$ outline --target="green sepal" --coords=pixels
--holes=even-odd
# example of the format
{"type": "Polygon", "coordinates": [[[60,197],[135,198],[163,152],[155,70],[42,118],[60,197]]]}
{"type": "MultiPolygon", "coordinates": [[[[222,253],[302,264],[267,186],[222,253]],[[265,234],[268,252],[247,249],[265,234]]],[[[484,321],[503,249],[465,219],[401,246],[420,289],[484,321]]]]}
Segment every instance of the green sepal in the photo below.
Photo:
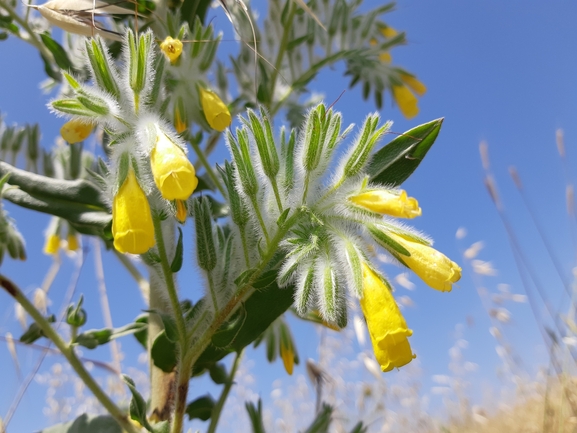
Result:
{"type": "Polygon", "coordinates": [[[152,427],[149,423],[146,415],[147,411],[146,402],[142,396],[138,391],[134,382],[128,375],[122,374],[121,376],[123,380],[128,387],[132,395],[132,397],[129,406],[129,414],[131,418],[139,423],[149,431],[153,431],[152,427]]]}
{"type": "Polygon", "coordinates": [[[74,305],[70,305],[67,310],[66,319],[66,323],[72,326],[77,328],[83,326],[87,320],[87,316],[86,311],[82,308],[83,300],[83,296],[81,295],[78,302],[74,307],[74,305]]]}
{"type": "Polygon", "coordinates": [[[211,418],[213,410],[215,403],[214,399],[208,394],[198,398],[193,401],[187,405],[186,412],[190,420],[197,418],[203,421],[206,421],[211,418]]]}
{"type": "Polygon", "coordinates": [[[373,225],[368,225],[366,226],[374,240],[380,245],[390,251],[391,250],[396,253],[406,256],[411,256],[410,252],[400,244],[387,235],[384,231],[379,229],[373,225]]]}
{"type": "Polygon", "coordinates": [[[193,203],[196,234],[198,264],[200,268],[208,272],[212,271],[215,267],[217,262],[216,250],[212,230],[212,217],[209,202],[205,195],[203,197],[195,199],[193,203]]]}
{"type": "Polygon", "coordinates": [[[371,152],[373,148],[390,127],[393,124],[390,121],[384,124],[381,128],[377,129],[379,119],[378,114],[367,118],[364,124],[358,141],[344,168],[344,176],[348,178],[357,175],[365,166],[371,152]]]}
{"type": "MultiPolygon", "coordinates": [[[[22,335],[19,339],[20,342],[27,344],[32,344],[37,340],[45,336],[42,330],[36,322],[33,322],[29,327],[22,335]]],[[[56,319],[55,315],[51,315],[46,318],[49,323],[55,323],[56,319]]]]}
{"type": "Polygon", "coordinates": [[[155,366],[167,373],[173,372],[177,365],[177,359],[176,355],[177,349],[177,345],[169,340],[164,330],[163,329],[156,337],[152,345],[150,355],[155,366]]]}
{"type": "Polygon", "coordinates": [[[444,119],[440,118],[415,127],[394,139],[373,155],[368,165],[367,172],[370,176],[371,182],[379,183],[389,186],[397,186],[403,183],[413,172],[418,166],[424,158],[428,151],[434,143],[439,133],[444,119]]]}
{"type": "Polygon", "coordinates": [[[100,38],[94,38],[85,42],[87,56],[93,71],[94,77],[99,86],[117,99],[119,99],[120,95],[119,87],[116,81],[107,57],[105,49],[100,38]]]}
{"type": "Polygon", "coordinates": [[[175,254],[170,267],[172,272],[175,273],[179,272],[182,266],[183,262],[183,235],[182,231],[180,227],[178,227],[179,235],[177,243],[175,250],[175,254]]]}
{"type": "Polygon", "coordinates": [[[81,116],[93,118],[98,117],[98,115],[92,111],[88,109],[76,98],[72,99],[68,98],[69,99],[61,99],[53,101],[50,104],[53,109],[60,112],[71,115],[81,116]]]}

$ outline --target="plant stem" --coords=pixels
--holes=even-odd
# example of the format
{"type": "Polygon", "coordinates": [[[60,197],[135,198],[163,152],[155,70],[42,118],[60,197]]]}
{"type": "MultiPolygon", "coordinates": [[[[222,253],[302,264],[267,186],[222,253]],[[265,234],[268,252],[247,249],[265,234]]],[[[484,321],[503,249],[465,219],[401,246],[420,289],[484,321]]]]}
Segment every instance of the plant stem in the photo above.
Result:
{"type": "Polygon", "coordinates": [[[210,165],[204,154],[197,143],[193,140],[189,140],[190,143],[198,158],[205,169],[207,173],[210,178],[214,183],[222,195],[226,197],[226,193],[219,179],[214,171],[210,165]]]}
{"type": "Polygon", "coordinates": [[[149,302],[150,285],[148,281],[140,272],[132,262],[127,256],[119,252],[115,249],[113,249],[114,254],[134,279],[138,285],[140,291],[145,303],[149,302]]]}
{"type": "Polygon", "coordinates": [[[269,241],[269,237],[268,233],[266,229],[266,225],[264,223],[260,209],[257,202],[255,198],[251,197],[251,201],[256,215],[264,235],[267,245],[268,247],[269,241]]]}
{"type": "Polygon", "coordinates": [[[249,255],[247,242],[246,238],[246,234],[244,228],[245,227],[239,227],[240,235],[243,248],[243,252],[245,257],[245,262],[247,269],[250,269],[250,259],[249,255]]]}
{"type": "Polygon", "coordinates": [[[174,281],[173,274],[168,261],[162,230],[161,220],[158,214],[153,215],[153,222],[157,247],[160,259],[161,266],[166,284],[167,290],[173,311],[179,335],[181,350],[184,350],[186,343],[186,326],[180,305],[177,292],[174,281]]]}
{"type": "Polygon", "coordinates": [[[271,181],[272,186],[276,200],[279,212],[280,213],[282,214],[283,211],[281,198],[279,192],[277,183],[275,178],[272,178],[271,181]]]}
{"type": "Polygon", "coordinates": [[[255,271],[247,282],[237,290],[235,294],[224,307],[223,306],[207,329],[195,342],[190,348],[189,353],[193,356],[191,367],[209,344],[213,334],[217,331],[222,324],[231,317],[238,308],[240,304],[250,297],[255,290],[252,286],[257,279],[266,268],[269,262],[278,251],[278,246],[286,234],[302,216],[303,209],[299,208],[290,216],[280,228],[267,246],[266,252],[261,259],[259,264],[255,267],[255,271]]]}
{"type": "Polygon", "coordinates": [[[12,7],[2,0],[0,0],[0,7],[6,11],[27,33],[29,37],[24,37],[20,35],[17,36],[22,40],[29,43],[35,47],[47,61],[49,61],[54,64],[54,58],[52,54],[45,46],[40,40],[34,31],[30,27],[27,21],[24,19],[13,10],[12,7]]]}
{"type": "Polygon", "coordinates": [[[229,376],[225,384],[220,397],[217,403],[214,407],[211,416],[211,421],[207,433],[215,433],[216,429],[223,407],[231,389],[234,382],[234,378],[238,369],[243,352],[243,350],[239,351],[241,352],[237,352],[231,368],[229,376]]]}
{"type": "Polygon", "coordinates": [[[80,378],[91,391],[97,399],[124,430],[130,433],[138,433],[139,431],[130,421],[126,413],[121,410],[100,387],[81,362],[76,355],[72,347],[66,344],[65,342],[51,325],[25,296],[19,288],[12,282],[1,274],[0,277],[0,284],[15,300],[21,304],[24,309],[33,319],[42,330],[45,336],[53,342],[70,364],[80,378]]]}
{"type": "Polygon", "coordinates": [[[273,71],[271,77],[271,83],[269,107],[266,107],[270,110],[273,101],[277,78],[281,67],[288,43],[288,39],[292,28],[292,23],[294,16],[296,12],[296,7],[294,2],[291,3],[287,19],[285,24],[283,33],[281,41],[275,62],[273,71]]]}
{"type": "Polygon", "coordinates": [[[212,301],[215,314],[218,312],[218,305],[215,288],[214,287],[214,283],[212,277],[212,273],[211,271],[207,271],[207,278],[212,301]]]}

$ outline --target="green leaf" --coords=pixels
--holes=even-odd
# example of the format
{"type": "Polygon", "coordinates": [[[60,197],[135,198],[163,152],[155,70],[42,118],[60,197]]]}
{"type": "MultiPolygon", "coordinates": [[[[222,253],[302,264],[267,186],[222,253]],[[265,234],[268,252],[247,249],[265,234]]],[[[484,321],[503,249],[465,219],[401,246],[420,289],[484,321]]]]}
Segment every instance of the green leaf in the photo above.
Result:
{"type": "Polygon", "coordinates": [[[207,395],[200,397],[188,404],[186,409],[186,413],[189,417],[189,421],[195,418],[205,421],[211,418],[212,412],[215,405],[214,399],[208,393],[207,395]]]}
{"type": "Polygon", "coordinates": [[[332,407],[324,403],[320,412],[316,418],[310,426],[304,433],[328,433],[331,421],[333,409],[332,407]]]}
{"type": "Polygon", "coordinates": [[[69,71],[73,70],[73,65],[69,59],[67,54],[63,47],[53,39],[52,39],[50,35],[46,33],[41,33],[40,36],[41,39],[44,44],[53,55],[56,63],[58,67],[65,71],[69,71]]]}
{"type": "Polygon", "coordinates": [[[159,368],[163,371],[169,373],[173,371],[177,364],[176,352],[177,348],[175,343],[171,342],[166,335],[164,330],[158,334],[153,343],[151,351],[151,357],[155,366],[159,368]]]}
{"type": "Polygon", "coordinates": [[[209,370],[210,376],[214,383],[219,385],[221,384],[225,384],[229,379],[225,366],[221,363],[217,363],[212,366],[209,370]]]}
{"type": "MultiPolygon", "coordinates": [[[[282,314],[293,304],[294,290],[292,286],[281,290],[275,281],[262,290],[257,291],[244,302],[243,306],[245,311],[246,317],[242,326],[236,335],[231,347],[237,352],[251,343],[255,340],[282,314]]],[[[231,352],[231,348],[218,348],[211,345],[203,352],[197,361],[194,368],[194,373],[197,374],[206,368],[210,368],[215,363],[231,352]]],[[[260,279],[254,284],[259,284],[260,279]]]]}
{"type": "Polygon", "coordinates": [[[233,342],[235,338],[238,334],[244,323],[246,319],[246,311],[241,306],[231,319],[218,329],[213,335],[211,341],[216,347],[221,348],[230,346],[233,342]]]}
{"type": "Polygon", "coordinates": [[[144,326],[138,331],[133,334],[139,343],[146,349],[148,344],[148,318],[149,318],[148,314],[144,314],[139,316],[135,319],[135,323],[146,324],[146,326],[144,326]]]}
{"type": "Polygon", "coordinates": [[[158,311],[159,310],[145,310],[145,312],[157,314],[161,318],[167,338],[172,342],[178,341],[178,331],[175,319],[170,315],[166,313],[158,311]]]}
{"type": "Polygon", "coordinates": [[[42,430],[38,433],[123,433],[123,430],[113,417],[109,415],[102,415],[96,416],[84,414],[74,420],[65,423],[52,426],[42,430]]]}
{"type": "Polygon", "coordinates": [[[248,413],[252,425],[252,429],[253,433],[266,433],[262,417],[262,402],[260,398],[259,398],[257,406],[254,405],[254,403],[250,402],[245,403],[245,406],[248,413]]]}
{"type": "Polygon", "coordinates": [[[418,166],[434,143],[439,133],[443,122],[443,117],[418,126],[397,137],[373,155],[367,170],[371,181],[391,186],[397,186],[403,183],[413,172],[418,166]]]}
{"type": "Polygon", "coordinates": [[[137,390],[134,381],[128,376],[123,374],[122,377],[123,380],[128,387],[132,394],[132,396],[129,407],[129,412],[131,419],[136,421],[146,428],[149,431],[153,431],[147,419],[146,413],[147,411],[146,402],[142,396],[137,390]]]}
{"type": "Polygon", "coordinates": [[[178,227],[179,235],[174,257],[170,267],[172,272],[175,273],[179,272],[182,266],[183,260],[183,235],[182,231],[180,227],[178,227]]]}

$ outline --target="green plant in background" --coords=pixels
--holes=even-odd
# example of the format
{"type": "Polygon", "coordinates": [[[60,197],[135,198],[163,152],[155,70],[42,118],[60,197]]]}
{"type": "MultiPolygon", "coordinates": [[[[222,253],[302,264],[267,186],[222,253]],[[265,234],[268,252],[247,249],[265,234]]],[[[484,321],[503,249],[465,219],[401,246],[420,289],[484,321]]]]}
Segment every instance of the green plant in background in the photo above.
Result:
{"type": "MultiPolygon", "coordinates": [[[[271,1],[262,29],[254,27],[253,13],[240,2],[223,6],[244,42],[231,64],[239,93],[231,100],[225,65],[215,58],[221,37],[203,23],[208,2],[185,1],[180,5],[158,4],[142,32],[125,31],[120,50],[99,37],[72,39],[71,46],[80,46],[81,56],[73,62],[63,48],[46,34],[24,38],[22,32],[31,30],[28,15],[20,17],[12,5],[0,0],[3,28],[38,47],[59,95],[48,105],[58,115],[68,118],[60,131],[67,144],[43,156],[44,174],[36,174],[38,132],[28,132],[28,171],[1,161],[2,197],[18,205],[53,215],[44,251],[56,255],[65,237],[68,250],[77,250],[79,234],[100,238],[131,269],[123,254],[140,254],[149,272],[148,314],[121,328],[82,331],[87,319],[80,301],[68,309],[66,321],[71,327],[68,342],[53,324],[55,317],[45,317],[8,277],[0,274],[0,284],[34,320],[26,341],[49,337],[111,417],[86,418],[51,428],[51,432],[72,431],[82,424],[85,431],[123,431],[182,432],[185,417],[210,420],[208,432],[215,431],[245,346],[266,341],[269,361],[279,354],[289,375],[299,358],[289,328],[282,316],[291,306],[301,316],[340,330],[347,325],[347,300],[358,297],[370,332],[376,357],[384,372],[408,364],[414,357],[407,338],[412,334],[396,305],[390,284],[374,264],[374,252],[380,247],[438,291],[448,291],[460,277],[461,268],[430,246],[432,240],[393,218],[414,218],[422,214],[417,201],[398,188],[420,164],[439,133],[441,118],[411,129],[384,146],[380,143],[392,123],[381,124],[378,114],[369,114],[353,140],[348,139],[352,126],[343,129],[341,115],[330,107],[303,98],[312,79],[325,67],[342,60],[346,63],[352,86],[360,82],[365,98],[372,94],[379,109],[388,90],[408,118],[418,113],[416,96],[426,89],[412,74],[391,65],[390,49],[404,42],[404,37],[379,20],[392,4],[364,13],[357,12],[361,2],[334,1],[310,2],[308,14],[294,1],[271,1]],[[151,361],[151,400],[147,404],[130,378],[123,378],[133,397],[127,411],[102,390],[77,356],[75,346],[94,348],[126,334],[134,334],[147,350],[151,361]],[[194,218],[196,254],[193,265],[201,269],[205,295],[196,303],[178,297],[177,280],[190,240],[184,239],[180,224],[194,218]],[[188,402],[190,380],[206,372],[223,390],[218,402],[207,396],[188,402]],[[214,167],[206,159],[219,142],[222,133],[232,159],[214,167]],[[100,134],[104,159],[84,151],[82,142],[95,130],[100,134]],[[218,362],[233,351],[236,357],[229,372],[218,362]],[[288,124],[275,133],[272,120],[284,116],[288,124]],[[187,157],[188,143],[199,160],[196,169],[187,157]],[[233,116],[239,114],[239,126],[228,130],[233,116]],[[208,72],[215,72],[216,82],[210,83],[208,72]]],[[[12,258],[24,258],[23,243],[12,221],[0,214],[0,247],[8,250],[12,258]]],[[[21,151],[25,134],[4,128],[0,144],[14,155],[21,151]]],[[[332,411],[325,406],[308,431],[327,431],[332,411]]],[[[247,405],[255,427],[262,411],[247,405]]],[[[352,431],[364,431],[361,422],[352,431]]]]}

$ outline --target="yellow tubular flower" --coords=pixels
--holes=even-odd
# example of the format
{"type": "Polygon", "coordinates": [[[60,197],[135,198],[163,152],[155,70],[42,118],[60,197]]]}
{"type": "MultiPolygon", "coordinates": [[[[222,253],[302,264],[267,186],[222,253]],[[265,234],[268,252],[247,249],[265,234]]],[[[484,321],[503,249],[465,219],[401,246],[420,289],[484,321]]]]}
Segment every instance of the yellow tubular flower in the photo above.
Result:
{"type": "Polygon", "coordinates": [[[395,217],[404,218],[413,218],[421,215],[422,212],[416,199],[408,196],[403,189],[398,195],[385,190],[374,190],[365,192],[351,197],[350,199],[353,203],[377,213],[390,215],[395,217]]]}
{"type": "Polygon", "coordinates": [[[187,210],[185,205],[183,201],[181,200],[176,200],[176,218],[180,223],[184,223],[186,221],[187,215],[187,210]]]}
{"type": "Polygon", "coordinates": [[[169,139],[165,134],[159,131],[156,144],[151,153],[151,167],[155,183],[164,198],[168,200],[185,200],[189,198],[197,186],[198,180],[195,174],[195,169],[186,156],[183,150],[169,139]]]}
{"type": "Polygon", "coordinates": [[[91,133],[95,126],[87,122],[79,120],[70,120],[63,125],[60,130],[60,134],[65,141],[70,144],[74,144],[85,140],[91,133]]]}
{"type": "Polygon", "coordinates": [[[415,117],[419,113],[418,102],[417,98],[411,91],[408,87],[404,86],[392,85],[392,92],[393,96],[403,115],[408,119],[415,117]]]}
{"type": "Polygon", "coordinates": [[[73,234],[69,234],[67,237],[67,249],[70,251],[74,251],[78,250],[79,244],[78,246],[78,241],[77,236],[73,234]]]}
{"type": "Polygon", "coordinates": [[[390,371],[394,368],[402,367],[412,361],[415,357],[412,352],[407,338],[412,335],[412,330],[408,329],[405,320],[400,311],[389,288],[367,265],[363,262],[363,295],[360,302],[367,324],[376,358],[380,365],[383,372],[390,371]]]}
{"type": "Polygon", "coordinates": [[[112,212],[113,216],[112,231],[114,238],[114,246],[120,253],[142,254],[146,252],[155,245],[154,230],[149,202],[145,194],[139,184],[132,168],[130,168],[127,177],[114,198],[112,212]]]}
{"type": "Polygon", "coordinates": [[[287,346],[281,340],[280,349],[280,353],[286,372],[290,375],[292,375],[294,367],[294,352],[292,348],[287,346]]]}
{"type": "Polygon", "coordinates": [[[58,234],[51,234],[46,237],[45,246],[44,244],[43,252],[47,255],[55,255],[58,251],[60,244],[60,238],[58,234]]]}
{"type": "Polygon", "coordinates": [[[419,96],[423,96],[426,92],[427,90],[426,86],[415,77],[410,75],[405,74],[401,74],[401,80],[413,91],[419,96]]]}
{"type": "Polygon", "coordinates": [[[398,33],[394,28],[390,27],[385,27],[381,29],[381,34],[386,38],[391,38],[397,35],[398,33]]]}
{"type": "Polygon", "coordinates": [[[200,87],[200,95],[201,103],[206,119],[210,126],[212,128],[220,132],[224,131],[231,123],[231,116],[227,106],[214,92],[200,87]]]}
{"type": "Polygon", "coordinates": [[[176,62],[182,53],[183,45],[181,41],[177,39],[173,39],[172,37],[168,36],[160,45],[161,50],[168,58],[173,65],[176,62]]]}
{"type": "Polygon", "coordinates": [[[408,256],[402,255],[397,253],[401,260],[430,287],[440,291],[447,292],[452,290],[452,284],[460,280],[461,276],[461,268],[454,262],[438,251],[433,248],[414,241],[407,237],[394,233],[388,232],[387,235],[400,244],[412,255],[408,256]]]}

